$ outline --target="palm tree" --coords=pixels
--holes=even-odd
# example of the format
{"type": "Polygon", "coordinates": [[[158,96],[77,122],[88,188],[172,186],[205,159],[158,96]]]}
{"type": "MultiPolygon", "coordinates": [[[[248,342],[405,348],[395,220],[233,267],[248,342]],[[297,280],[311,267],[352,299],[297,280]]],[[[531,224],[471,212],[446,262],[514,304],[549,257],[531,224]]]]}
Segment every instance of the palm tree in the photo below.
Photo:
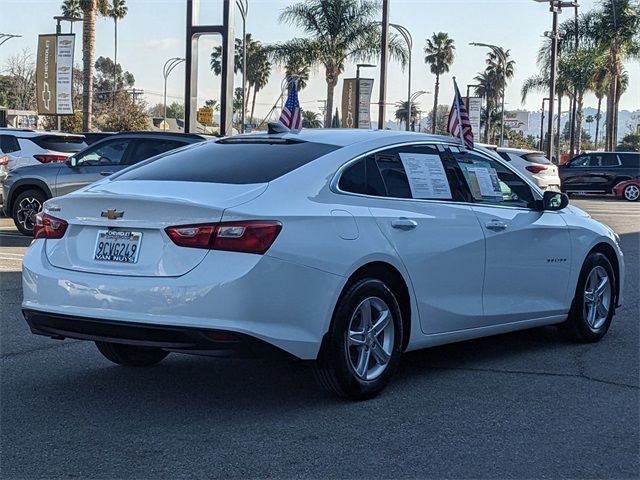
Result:
{"type": "MultiPolygon", "coordinates": [[[[82,14],[82,9],[80,4],[80,0],[64,0],[61,6],[61,11],[63,16],[71,18],[81,18],[82,14]]],[[[73,33],[73,22],[71,22],[70,33],[73,33]]]]}
{"type": "Polygon", "coordinates": [[[312,56],[306,51],[302,49],[288,48],[292,45],[282,44],[274,47],[270,46],[265,47],[270,59],[278,65],[284,67],[285,75],[288,80],[295,78],[298,82],[298,91],[305,88],[309,79],[311,67],[313,60],[312,56]]]}
{"type": "Polygon", "coordinates": [[[303,126],[305,128],[321,128],[323,125],[319,113],[307,110],[302,110],[303,126]]]}
{"type": "Polygon", "coordinates": [[[247,59],[247,78],[250,89],[253,86],[253,94],[250,118],[252,123],[254,117],[256,98],[257,93],[267,85],[271,71],[271,64],[269,60],[267,52],[260,42],[256,42],[253,49],[247,59]]]}
{"type": "Polygon", "coordinates": [[[617,136],[617,115],[620,95],[617,93],[623,71],[623,63],[627,58],[638,57],[640,50],[640,6],[635,0],[603,0],[601,9],[597,14],[595,27],[592,33],[596,42],[597,48],[606,58],[606,64],[611,78],[607,100],[606,123],[608,127],[606,134],[606,149],[611,150],[615,147],[617,136]]]}
{"type": "Polygon", "coordinates": [[[447,33],[443,32],[433,34],[431,38],[426,39],[425,55],[425,63],[429,65],[431,73],[436,76],[434,95],[434,106],[433,113],[434,117],[432,121],[432,133],[435,133],[435,129],[437,122],[436,118],[440,83],[440,76],[448,72],[454,60],[455,52],[454,40],[450,38],[447,33]]]}
{"type": "Polygon", "coordinates": [[[397,101],[396,104],[395,119],[402,123],[404,121],[405,125],[409,122],[414,125],[418,116],[421,113],[414,102],[411,103],[411,109],[410,116],[408,116],[408,101],[397,101]]]}
{"type": "Polygon", "coordinates": [[[108,8],[107,15],[114,20],[114,73],[113,77],[114,89],[114,102],[115,100],[115,96],[118,88],[116,82],[117,58],[117,42],[118,36],[117,27],[118,21],[124,18],[128,12],[128,8],[125,4],[125,0],[111,0],[111,4],[108,8]]]}
{"type": "Polygon", "coordinates": [[[484,138],[485,143],[490,143],[491,125],[491,119],[495,112],[495,99],[499,96],[498,82],[495,71],[485,70],[474,77],[474,80],[477,86],[474,89],[476,95],[486,99],[484,129],[485,129],[484,138]]]}
{"type": "Polygon", "coordinates": [[[83,131],[90,131],[92,126],[93,76],[93,69],[95,49],[95,35],[96,17],[98,13],[105,14],[108,10],[108,5],[107,0],[80,0],[80,4],[83,14],[83,42],[82,46],[83,52],[83,131]]]}
{"type": "MultiPolygon", "coordinates": [[[[375,0],[305,0],[285,8],[280,15],[280,21],[300,28],[305,32],[306,38],[295,38],[287,42],[273,46],[274,55],[282,57],[281,52],[297,51],[311,59],[311,65],[322,65],[325,70],[325,78],[327,85],[327,100],[325,125],[332,125],[331,116],[334,104],[334,91],[340,76],[344,71],[346,61],[371,61],[379,54],[381,42],[381,28],[377,20],[380,4],[375,0]]],[[[389,49],[391,56],[405,64],[408,54],[402,42],[398,41],[397,35],[390,36],[389,49]]]]}

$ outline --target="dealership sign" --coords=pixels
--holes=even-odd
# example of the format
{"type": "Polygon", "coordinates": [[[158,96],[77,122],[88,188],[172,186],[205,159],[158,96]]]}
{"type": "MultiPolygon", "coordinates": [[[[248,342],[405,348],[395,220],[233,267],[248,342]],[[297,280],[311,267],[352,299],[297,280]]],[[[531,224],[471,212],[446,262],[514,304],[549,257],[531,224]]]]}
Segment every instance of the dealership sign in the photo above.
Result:
{"type": "Polygon", "coordinates": [[[468,100],[467,109],[472,130],[477,141],[480,139],[480,127],[481,117],[482,97],[467,97],[468,100]]]}
{"type": "Polygon", "coordinates": [[[371,97],[374,79],[360,78],[359,93],[359,102],[356,101],[356,79],[345,79],[343,84],[342,105],[342,128],[352,128],[371,129],[370,113],[371,97]],[[356,109],[359,107],[358,126],[355,125],[356,109]]]}
{"type": "Polygon", "coordinates": [[[36,72],[37,106],[38,114],[53,115],[73,115],[73,61],[75,42],[75,35],[71,34],[63,35],[39,35],[36,72]]]}

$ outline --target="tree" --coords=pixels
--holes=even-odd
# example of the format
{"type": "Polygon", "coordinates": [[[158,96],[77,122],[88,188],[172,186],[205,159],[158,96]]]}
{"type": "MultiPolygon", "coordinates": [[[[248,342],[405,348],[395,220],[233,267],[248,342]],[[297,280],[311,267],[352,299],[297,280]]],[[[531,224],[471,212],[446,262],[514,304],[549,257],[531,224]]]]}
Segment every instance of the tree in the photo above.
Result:
{"type": "MultiPolygon", "coordinates": [[[[173,102],[169,105],[167,105],[167,118],[184,119],[185,110],[183,104],[178,102],[173,102]]],[[[164,111],[163,114],[164,116],[164,111]]]]}
{"type": "Polygon", "coordinates": [[[302,113],[303,124],[303,128],[322,128],[322,121],[319,113],[308,110],[303,110],[302,113]]]}
{"type": "Polygon", "coordinates": [[[96,61],[94,65],[96,74],[93,82],[94,86],[94,100],[98,113],[103,113],[104,108],[114,108],[114,99],[117,95],[116,92],[133,87],[135,83],[135,77],[128,71],[123,72],[120,64],[116,65],[110,58],[100,56],[96,61]]]}
{"type": "Polygon", "coordinates": [[[430,112],[427,118],[427,129],[433,132],[434,130],[432,121],[433,123],[434,117],[437,122],[435,126],[435,133],[442,135],[447,135],[447,127],[448,117],[450,106],[444,105],[438,105],[437,110],[435,116],[433,111],[430,112]]]}
{"type": "Polygon", "coordinates": [[[111,110],[99,119],[98,123],[102,130],[119,132],[124,131],[130,131],[147,130],[149,121],[146,112],[146,107],[145,103],[140,101],[134,102],[129,94],[116,94],[115,108],[111,110]]]}
{"type": "Polygon", "coordinates": [[[607,96],[607,103],[606,122],[608,126],[606,134],[606,149],[612,150],[616,142],[617,134],[619,96],[618,91],[620,84],[620,78],[623,74],[623,63],[627,58],[638,57],[640,49],[640,5],[634,0],[602,0],[602,7],[597,13],[593,35],[597,48],[606,58],[605,62],[611,79],[607,96]]]}
{"type": "Polygon", "coordinates": [[[83,131],[90,131],[92,126],[93,102],[93,60],[95,52],[95,37],[96,17],[98,13],[106,14],[107,10],[107,0],[80,0],[80,5],[83,12],[83,41],[82,45],[83,55],[83,76],[84,80],[83,87],[83,131]]]}
{"type": "Polygon", "coordinates": [[[490,143],[492,119],[495,114],[495,106],[499,93],[498,85],[498,80],[496,77],[496,72],[491,70],[485,70],[484,72],[480,72],[474,79],[477,85],[474,89],[476,95],[485,98],[485,104],[484,113],[481,117],[485,119],[483,123],[484,129],[484,143],[490,143]]]}
{"type": "Polygon", "coordinates": [[[33,54],[26,48],[20,52],[8,58],[4,68],[5,75],[0,77],[2,80],[0,83],[0,96],[3,100],[2,103],[9,108],[23,110],[36,110],[36,80],[34,58],[33,54]]]}
{"type": "MultiPolygon", "coordinates": [[[[455,52],[454,40],[450,38],[447,33],[443,32],[433,33],[432,37],[426,39],[426,46],[424,50],[425,54],[425,62],[430,68],[431,73],[436,76],[434,91],[434,106],[432,112],[433,115],[437,115],[438,111],[437,107],[439,94],[440,82],[440,76],[448,72],[454,60],[455,52]]],[[[437,124],[437,119],[434,117],[431,122],[432,128],[432,133],[435,133],[435,129],[437,124]]]]}
{"type": "Polygon", "coordinates": [[[214,99],[210,99],[205,101],[205,106],[210,108],[215,112],[220,110],[220,105],[218,101],[214,99]]]}
{"type": "Polygon", "coordinates": [[[285,77],[289,83],[292,79],[297,79],[298,83],[298,89],[303,90],[307,85],[313,60],[312,56],[307,52],[303,50],[292,48],[287,43],[275,46],[269,46],[265,47],[270,59],[278,65],[284,67],[285,73],[285,77]]]}
{"type": "MultiPolygon", "coordinates": [[[[331,115],[334,105],[334,92],[340,76],[344,71],[346,60],[363,61],[373,60],[380,53],[381,39],[381,28],[377,20],[380,6],[376,0],[305,0],[285,8],[280,15],[280,22],[296,26],[304,30],[305,38],[297,38],[272,46],[274,54],[282,58],[291,52],[298,52],[304,58],[310,58],[310,65],[320,65],[324,66],[327,88],[327,99],[325,125],[332,125],[331,115]]],[[[403,43],[399,41],[396,35],[391,35],[389,45],[389,50],[392,57],[401,61],[404,67],[408,55],[403,43]]]]}
{"type": "MultiPolygon", "coordinates": [[[[118,21],[124,18],[128,12],[128,8],[125,4],[125,0],[111,0],[111,5],[108,7],[107,14],[110,17],[114,20],[114,64],[117,65],[117,45],[118,33],[117,29],[118,21]]],[[[117,90],[116,73],[115,68],[114,71],[113,81],[114,87],[114,97],[117,90]]]]}
{"type": "Polygon", "coordinates": [[[617,148],[618,151],[629,151],[640,152],[640,133],[636,132],[630,132],[624,136],[621,141],[617,148]]]}
{"type": "MultiPolygon", "coordinates": [[[[82,9],[80,4],[80,0],[64,0],[61,6],[61,12],[63,16],[73,18],[81,18],[82,14],[82,9]]],[[[73,22],[71,22],[71,27],[70,32],[73,33],[73,22]]]]}
{"type": "Polygon", "coordinates": [[[408,111],[408,101],[399,101],[395,103],[396,109],[394,116],[399,122],[407,124],[409,121],[413,127],[415,127],[415,123],[420,112],[415,102],[411,102],[411,112],[409,118],[408,111]]]}

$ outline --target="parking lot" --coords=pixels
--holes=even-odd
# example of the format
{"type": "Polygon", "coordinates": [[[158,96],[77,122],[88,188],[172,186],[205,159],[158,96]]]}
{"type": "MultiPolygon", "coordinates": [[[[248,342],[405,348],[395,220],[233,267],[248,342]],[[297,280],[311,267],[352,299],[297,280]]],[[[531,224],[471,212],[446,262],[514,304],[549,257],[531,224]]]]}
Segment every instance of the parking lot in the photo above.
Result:
{"type": "Polygon", "coordinates": [[[573,478],[636,478],[640,477],[638,426],[640,422],[639,349],[640,205],[603,198],[577,198],[571,202],[615,229],[621,236],[627,269],[625,305],[618,311],[608,335],[599,344],[579,345],[563,341],[552,326],[405,354],[396,378],[376,400],[358,403],[337,400],[318,389],[308,366],[284,361],[227,360],[172,354],[160,365],[146,369],[126,369],[109,364],[91,343],[71,340],[61,342],[31,335],[21,315],[20,259],[30,241],[16,232],[10,219],[0,218],[0,343],[2,362],[0,394],[1,470],[2,478],[198,478],[299,477],[422,478],[426,477],[573,478]]]}

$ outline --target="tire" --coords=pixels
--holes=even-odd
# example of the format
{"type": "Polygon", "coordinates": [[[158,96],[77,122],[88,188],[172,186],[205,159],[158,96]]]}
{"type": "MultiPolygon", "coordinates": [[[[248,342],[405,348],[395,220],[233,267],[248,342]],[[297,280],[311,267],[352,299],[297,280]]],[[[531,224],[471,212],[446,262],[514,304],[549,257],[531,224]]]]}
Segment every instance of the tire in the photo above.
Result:
{"type": "Polygon", "coordinates": [[[101,354],[112,362],[120,365],[134,367],[141,367],[150,366],[159,363],[170,353],[158,348],[136,346],[105,342],[95,341],[96,345],[101,354]]]}
{"type": "Polygon", "coordinates": [[[316,377],[322,386],[339,396],[355,400],[361,400],[374,397],[386,386],[397,367],[400,359],[402,346],[402,320],[400,308],[394,294],[383,281],[371,278],[364,278],[357,281],[342,294],[334,312],[330,328],[324,340],[314,369],[316,377]],[[370,316],[367,322],[367,310],[370,316]]]}
{"type": "Polygon", "coordinates": [[[633,201],[638,201],[640,198],[640,186],[632,184],[628,185],[627,185],[623,191],[623,196],[625,200],[635,202],[633,201]]]}
{"type": "Polygon", "coordinates": [[[598,253],[593,253],[588,256],[583,265],[579,278],[572,306],[566,321],[558,326],[560,331],[570,340],[582,343],[596,342],[602,339],[610,327],[615,310],[617,299],[616,289],[617,281],[611,264],[605,255],[598,253]],[[603,284],[605,275],[608,281],[603,284]]]}
{"type": "Polygon", "coordinates": [[[13,203],[11,213],[16,228],[24,235],[29,236],[33,236],[33,224],[32,217],[41,211],[43,203],[48,199],[44,192],[38,189],[30,189],[20,193],[13,203]]]}

